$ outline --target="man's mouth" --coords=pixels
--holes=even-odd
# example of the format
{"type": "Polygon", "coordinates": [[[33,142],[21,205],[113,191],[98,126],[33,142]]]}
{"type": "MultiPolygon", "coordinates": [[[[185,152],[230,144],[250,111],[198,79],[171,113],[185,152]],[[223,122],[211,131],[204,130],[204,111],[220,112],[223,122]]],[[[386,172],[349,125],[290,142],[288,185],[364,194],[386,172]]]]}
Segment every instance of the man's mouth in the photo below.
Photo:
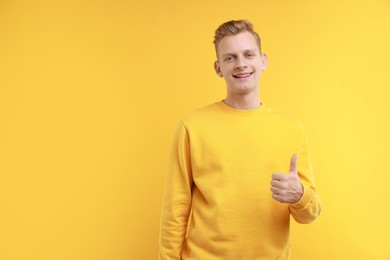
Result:
{"type": "Polygon", "coordinates": [[[252,75],[254,73],[252,72],[248,73],[246,73],[234,74],[233,77],[236,78],[246,78],[252,75]]]}

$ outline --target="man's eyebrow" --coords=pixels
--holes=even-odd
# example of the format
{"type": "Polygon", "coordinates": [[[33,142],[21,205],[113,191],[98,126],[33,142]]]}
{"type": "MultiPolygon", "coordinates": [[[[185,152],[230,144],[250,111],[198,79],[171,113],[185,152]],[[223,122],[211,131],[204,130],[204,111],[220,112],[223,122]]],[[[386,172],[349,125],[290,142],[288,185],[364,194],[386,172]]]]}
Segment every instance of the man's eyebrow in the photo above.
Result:
{"type": "Polygon", "coordinates": [[[227,53],[222,55],[223,57],[228,56],[236,56],[236,54],[234,53],[227,53]]]}
{"type": "MultiPolygon", "coordinates": [[[[245,52],[243,53],[248,52],[255,52],[259,50],[256,49],[247,49],[240,52],[245,52]]],[[[222,55],[223,57],[228,56],[236,56],[236,53],[227,53],[222,55]]]]}

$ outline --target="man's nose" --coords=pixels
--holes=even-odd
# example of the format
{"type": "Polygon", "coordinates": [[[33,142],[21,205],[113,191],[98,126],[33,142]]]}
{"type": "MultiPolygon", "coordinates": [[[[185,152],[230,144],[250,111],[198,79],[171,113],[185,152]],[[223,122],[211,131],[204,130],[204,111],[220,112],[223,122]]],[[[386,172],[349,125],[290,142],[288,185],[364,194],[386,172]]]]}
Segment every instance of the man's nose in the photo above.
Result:
{"type": "Polygon", "coordinates": [[[241,70],[247,67],[247,66],[244,59],[241,57],[240,57],[236,59],[235,68],[237,70],[241,70]]]}

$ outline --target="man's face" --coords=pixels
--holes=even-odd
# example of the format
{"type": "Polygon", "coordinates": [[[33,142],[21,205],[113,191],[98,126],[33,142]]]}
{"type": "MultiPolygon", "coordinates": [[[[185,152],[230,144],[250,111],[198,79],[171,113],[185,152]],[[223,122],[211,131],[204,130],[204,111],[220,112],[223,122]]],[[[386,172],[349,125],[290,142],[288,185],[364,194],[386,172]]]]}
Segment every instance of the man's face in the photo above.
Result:
{"type": "Polygon", "coordinates": [[[229,36],[225,36],[219,43],[217,52],[218,58],[214,65],[216,71],[219,76],[224,78],[227,88],[228,93],[233,93],[240,94],[249,93],[257,89],[259,85],[259,81],[262,71],[266,69],[267,61],[267,57],[261,54],[255,38],[251,33],[246,31],[235,35],[229,36]]]}

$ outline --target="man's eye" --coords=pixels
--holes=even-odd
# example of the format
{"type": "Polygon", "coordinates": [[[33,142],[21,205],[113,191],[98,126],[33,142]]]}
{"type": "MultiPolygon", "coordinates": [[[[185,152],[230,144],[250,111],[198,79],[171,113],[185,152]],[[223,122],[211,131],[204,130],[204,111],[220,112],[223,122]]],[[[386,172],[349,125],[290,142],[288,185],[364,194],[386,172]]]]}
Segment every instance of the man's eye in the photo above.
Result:
{"type": "Polygon", "coordinates": [[[234,58],[230,57],[225,57],[224,61],[225,60],[226,61],[230,61],[234,58]]]}
{"type": "Polygon", "coordinates": [[[246,57],[247,56],[248,57],[252,57],[256,55],[253,53],[247,53],[246,57]]]}

